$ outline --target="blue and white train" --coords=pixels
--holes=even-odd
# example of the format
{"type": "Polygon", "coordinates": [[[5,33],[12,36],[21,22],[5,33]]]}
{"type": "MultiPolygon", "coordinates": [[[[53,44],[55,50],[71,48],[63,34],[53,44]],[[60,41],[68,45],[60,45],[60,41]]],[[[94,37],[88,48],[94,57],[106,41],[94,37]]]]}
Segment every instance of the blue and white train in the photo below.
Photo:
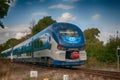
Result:
{"type": "Polygon", "coordinates": [[[43,64],[59,66],[77,66],[85,64],[85,62],[87,58],[85,49],[84,49],[86,44],[85,41],[85,39],[83,33],[80,28],[75,25],[68,23],[55,23],[51,25],[47,27],[47,28],[33,36],[32,37],[17,45],[2,52],[2,56],[6,57],[8,59],[12,59],[13,61],[24,62],[42,63],[43,64]]]}

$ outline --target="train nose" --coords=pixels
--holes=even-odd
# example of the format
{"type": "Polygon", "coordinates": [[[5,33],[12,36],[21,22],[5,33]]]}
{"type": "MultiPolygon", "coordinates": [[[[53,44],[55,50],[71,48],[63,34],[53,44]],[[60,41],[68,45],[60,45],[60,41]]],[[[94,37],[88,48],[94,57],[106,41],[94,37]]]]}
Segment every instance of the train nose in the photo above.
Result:
{"type": "Polygon", "coordinates": [[[79,57],[79,52],[73,52],[71,55],[71,59],[78,59],[79,57]]]}

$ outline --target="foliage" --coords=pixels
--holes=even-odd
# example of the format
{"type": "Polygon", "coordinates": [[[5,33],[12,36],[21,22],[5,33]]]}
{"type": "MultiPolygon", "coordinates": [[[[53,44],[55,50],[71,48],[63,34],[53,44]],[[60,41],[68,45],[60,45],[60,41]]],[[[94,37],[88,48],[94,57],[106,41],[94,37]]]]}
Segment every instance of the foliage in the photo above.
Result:
{"type": "MultiPolygon", "coordinates": [[[[6,17],[9,7],[9,3],[13,2],[13,0],[0,0],[0,19],[4,18],[5,15],[6,17]]],[[[2,22],[0,20],[0,27],[4,28],[4,26],[2,22]]]]}
{"type": "Polygon", "coordinates": [[[96,28],[90,28],[92,29],[88,29],[84,31],[85,38],[86,40],[86,45],[87,43],[86,48],[86,49],[88,53],[89,56],[97,56],[97,53],[98,49],[102,47],[103,43],[104,42],[99,41],[99,39],[95,37],[98,36],[99,36],[100,31],[96,28]],[[91,55],[91,53],[92,53],[92,54],[91,55]]]}
{"type": "Polygon", "coordinates": [[[19,40],[15,39],[16,38],[13,38],[9,39],[6,43],[2,44],[1,44],[0,48],[3,48],[1,49],[0,50],[0,52],[7,49],[11,47],[13,47],[19,43],[19,40]]]}
{"type": "Polygon", "coordinates": [[[116,62],[117,58],[117,53],[116,55],[117,51],[117,47],[120,46],[120,37],[113,37],[111,36],[107,44],[106,45],[106,53],[107,55],[105,56],[108,56],[108,60],[111,62],[116,62]]]}
{"type": "Polygon", "coordinates": [[[4,48],[4,45],[2,44],[0,44],[0,51],[1,53],[4,48]]]}
{"type": "Polygon", "coordinates": [[[107,44],[104,45],[102,41],[101,41],[96,37],[100,37],[99,36],[100,31],[96,28],[90,28],[92,29],[88,29],[84,31],[85,36],[86,40],[86,50],[88,55],[88,59],[87,64],[93,66],[98,65],[109,64],[107,65],[115,64],[117,59],[116,52],[117,46],[120,46],[120,37],[115,37],[111,36],[107,44]]]}
{"type": "Polygon", "coordinates": [[[99,39],[97,37],[99,37],[99,33],[101,32],[97,28],[91,28],[91,29],[88,29],[84,31],[84,34],[86,39],[86,50],[88,55],[88,65],[91,65],[94,66],[98,62],[99,55],[103,52],[103,42],[99,41],[99,39]],[[94,62],[93,62],[94,61],[94,62]],[[92,62],[92,63],[91,63],[92,62]],[[96,63],[95,62],[96,62],[96,63]],[[94,63],[94,64],[93,63],[94,63]]]}
{"type": "Polygon", "coordinates": [[[97,35],[101,32],[96,28],[90,28],[92,29],[88,29],[84,31],[85,37],[87,40],[88,41],[93,40],[97,41],[95,40],[99,40],[95,37],[98,36],[99,38],[99,35],[97,35]]]}
{"type": "Polygon", "coordinates": [[[35,35],[36,34],[50,25],[56,22],[55,20],[51,19],[51,16],[47,16],[47,17],[42,18],[44,19],[39,20],[37,24],[32,28],[32,34],[35,35]]]}

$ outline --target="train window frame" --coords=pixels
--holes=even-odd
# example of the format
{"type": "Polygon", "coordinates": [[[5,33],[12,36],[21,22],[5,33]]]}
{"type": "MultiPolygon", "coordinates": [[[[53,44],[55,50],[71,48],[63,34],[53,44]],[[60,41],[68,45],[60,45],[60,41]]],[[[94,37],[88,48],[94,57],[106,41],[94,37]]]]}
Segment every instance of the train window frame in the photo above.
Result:
{"type": "Polygon", "coordinates": [[[36,47],[39,48],[39,38],[37,38],[36,41],[36,47]]]}
{"type": "Polygon", "coordinates": [[[33,42],[33,47],[36,48],[34,49],[39,48],[39,38],[35,39],[33,42]]]}
{"type": "Polygon", "coordinates": [[[28,44],[30,47],[31,43],[31,42],[29,42],[28,44]]]}
{"type": "Polygon", "coordinates": [[[39,47],[40,49],[43,45],[43,40],[42,42],[41,38],[39,38],[39,47]]]}
{"type": "Polygon", "coordinates": [[[33,41],[34,48],[36,48],[36,40],[33,41]]]}

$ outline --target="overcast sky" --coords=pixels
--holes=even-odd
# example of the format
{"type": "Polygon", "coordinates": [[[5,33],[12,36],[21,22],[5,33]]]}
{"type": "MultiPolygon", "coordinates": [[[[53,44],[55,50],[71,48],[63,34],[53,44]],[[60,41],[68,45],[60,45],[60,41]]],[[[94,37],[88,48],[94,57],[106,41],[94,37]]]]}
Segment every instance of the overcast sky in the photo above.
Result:
{"type": "Polygon", "coordinates": [[[8,15],[3,19],[2,20],[5,26],[5,29],[0,29],[0,43],[2,43],[6,41],[8,39],[12,37],[18,38],[18,39],[27,34],[30,33],[30,28],[29,30],[30,24],[30,22],[33,20],[37,21],[36,22],[41,19],[45,16],[51,16],[52,18],[53,19],[59,22],[67,22],[75,24],[79,26],[82,30],[83,31],[86,29],[94,27],[99,29],[101,32],[100,36],[100,40],[102,40],[106,42],[111,34],[112,36],[116,35],[116,31],[119,31],[119,35],[120,33],[120,0],[15,0],[15,1],[11,6],[8,12],[8,15]]]}

